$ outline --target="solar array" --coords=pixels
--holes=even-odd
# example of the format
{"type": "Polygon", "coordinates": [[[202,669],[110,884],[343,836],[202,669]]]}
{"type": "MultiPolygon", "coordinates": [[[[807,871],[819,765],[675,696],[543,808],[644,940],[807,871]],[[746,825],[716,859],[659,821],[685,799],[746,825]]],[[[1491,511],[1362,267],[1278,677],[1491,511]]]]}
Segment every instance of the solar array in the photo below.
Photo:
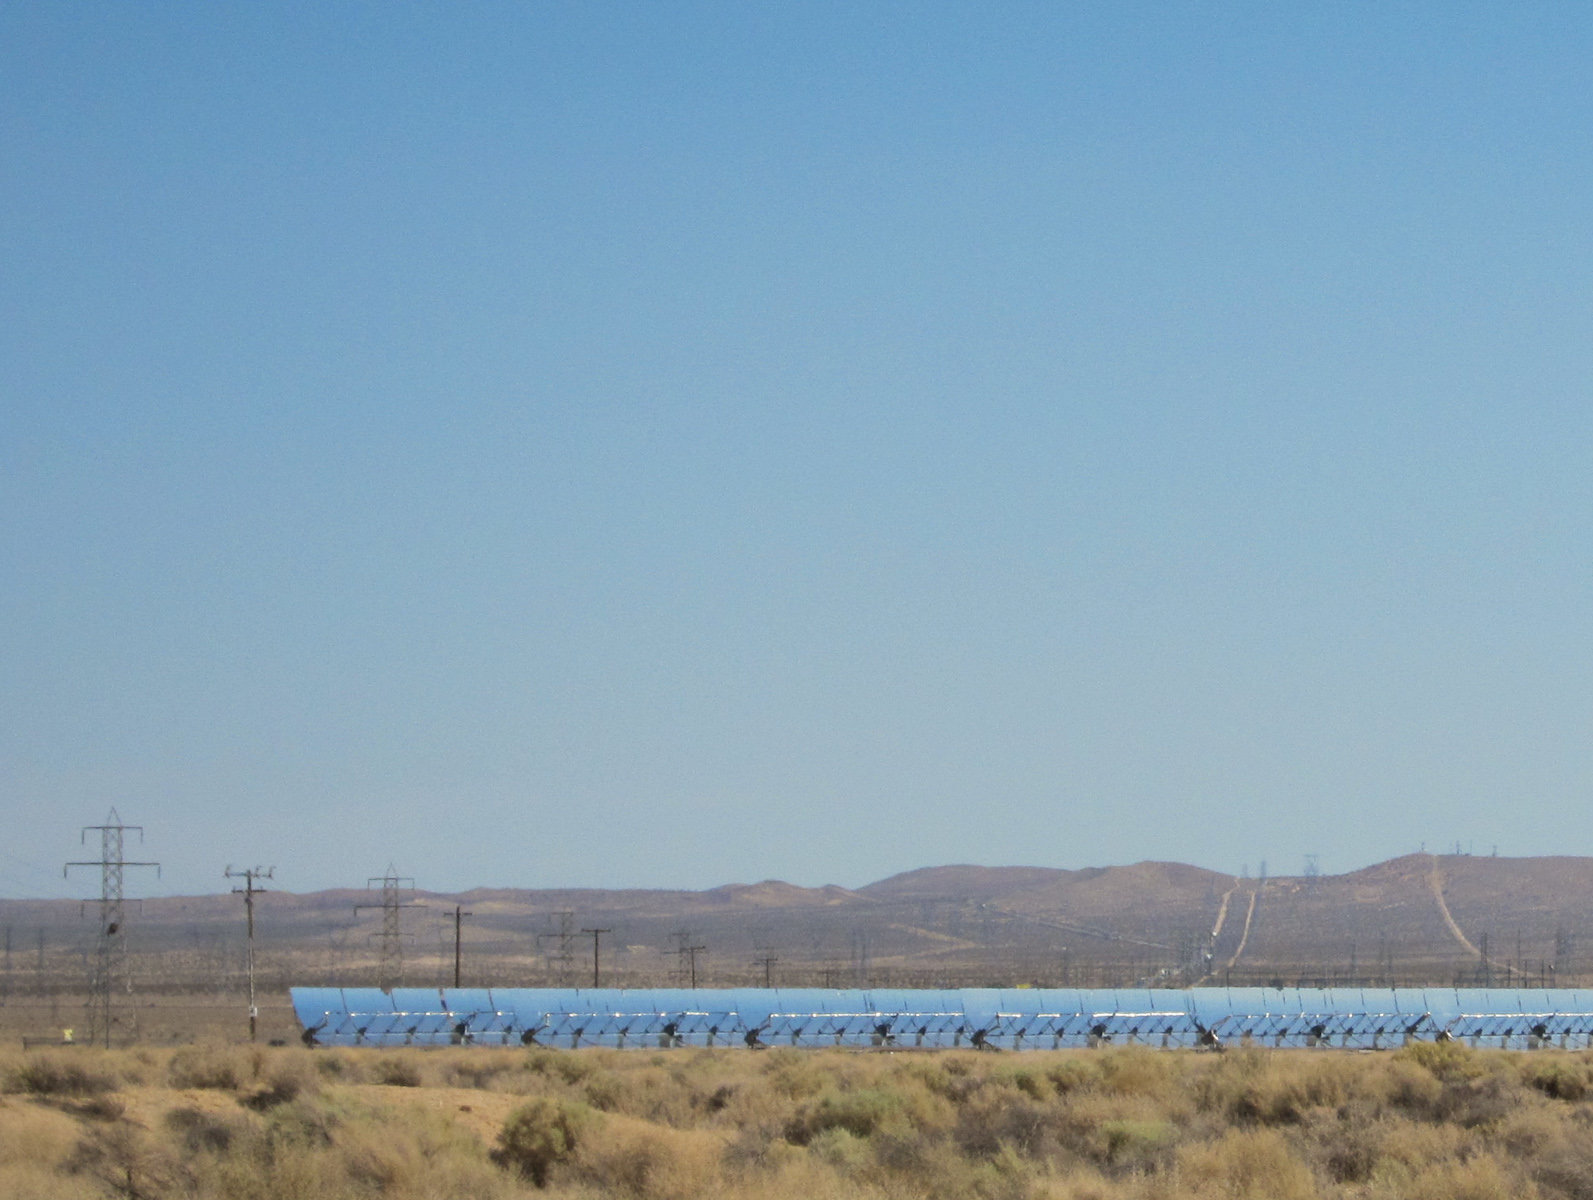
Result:
{"type": "Polygon", "coordinates": [[[821,1046],[1040,1049],[1132,1043],[1166,1047],[1239,1045],[1382,1049],[1412,1041],[1461,1040],[1474,1045],[1510,1048],[1593,1047],[1593,991],[1574,989],[1012,989],[908,990],[874,989],[460,989],[295,987],[290,996],[307,1045],[356,1046],[479,1044],[560,1047],[821,1046]]]}

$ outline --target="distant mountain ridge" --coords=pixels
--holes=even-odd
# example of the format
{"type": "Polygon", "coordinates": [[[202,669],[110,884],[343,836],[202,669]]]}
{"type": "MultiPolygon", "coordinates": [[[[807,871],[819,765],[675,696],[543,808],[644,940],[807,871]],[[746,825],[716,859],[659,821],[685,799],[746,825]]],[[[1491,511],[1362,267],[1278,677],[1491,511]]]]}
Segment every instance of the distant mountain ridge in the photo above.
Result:
{"type": "MultiPolygon", "coordinates": [[[[801,886],[778,880],[727,884],[704,890],[478,888],[456,894],[420,892],[400,915],[406,979],[439,978],[451,965],[454,907],[471,912],[461,926],[464,954],[482,983],[579,982],[592,967],[592,929],[605,929],[597,966],[612,983],[677,983],[684,971],[729,984],[779,977],[793,983],[880,981],[928,986],[1026,983],[1113,985],[1140,982],[1406,981],[1489,983],[1593,979],[1593,939],[1582,935],[1593,917],[1593,859],[1578,857],[1498,858],[1416,853],[1335,876],[1246,879],[1182,863],[1153,861],[1084,869],[948,864],[903,872],[856,889],[801,886]]],[[[357,888],[308,893],[266,891],[255,900],[262,962],[275,964],[283,978],[369,983],[378,955],[382,915],[377,894],[357,888]]],[[[178,979],[217,973],[235,956],[242,913],[237,896],[147,898],[131,916],[130,947],[152,973],[178,979]]],[[[24,944],[35,935],[49,951],[38,957],[60,973],[78,972],[94,936],[76,901],[0,901],[0,918],[24,944]]]]}

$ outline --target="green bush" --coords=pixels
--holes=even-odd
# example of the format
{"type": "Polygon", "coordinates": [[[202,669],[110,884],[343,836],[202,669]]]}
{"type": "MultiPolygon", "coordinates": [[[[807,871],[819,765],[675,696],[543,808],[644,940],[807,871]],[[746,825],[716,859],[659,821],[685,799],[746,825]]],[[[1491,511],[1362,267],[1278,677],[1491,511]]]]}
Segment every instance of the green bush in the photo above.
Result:
{"type": "Polygon", "coordinates": [[[1445,1082],[1458,1082],[1475,1078],[1486,1072],[1487,1068],[1478,1053],[1460,1041],[1427,1042],[1415,1041],[1397,1050],[1392,1057],[1395,1061],[1407,1062],[1424,1068],[1435,1077],[1445,1082]]]}
{"type": "Polygon", "coordinates": [[[1178,1140],[1178,1130],[1167,1121],[1118,1119],[1104,1122],[1100,1131],[1104,1141],[1105,1163],[1120,1171],[1147,1172],[1164,1168],[1171,1160],[1172,1151],[1178,1140]]]}
{"type": "Polygon", "coordinates": [[[862,1089],[848,1092],[826,1092],[819,1097],[816,1103],[805,1105],[787,1125],[786,1139],[794,1144],[806,1145],[828,1130],[840,1129],[858,1138],[867,1138],[882,1128],[902,1112],[902,1099],[896,1092],[881,1089],[862,1089]]]}
{"type": "Polygon", "coordinates": [[[590,1109],[582,1103],[539,1097],[511,1112],[499,1134],[493,1157],[499,1164],[513,1169],[539,1187],[547,1186],[550,1171],[572,1154],[591,1128],[594,1118],[590,1109]]]}

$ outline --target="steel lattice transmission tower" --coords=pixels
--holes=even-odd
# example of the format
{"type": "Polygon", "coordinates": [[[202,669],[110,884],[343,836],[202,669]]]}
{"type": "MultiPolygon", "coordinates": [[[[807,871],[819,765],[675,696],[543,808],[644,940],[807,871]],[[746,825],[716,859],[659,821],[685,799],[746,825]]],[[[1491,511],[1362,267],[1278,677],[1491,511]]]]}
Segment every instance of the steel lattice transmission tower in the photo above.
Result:
{"type": "Polygon", "coordinates": [[[128,867],[154,867],[159,875],[160,863],[151,861],[127,861],[124,856],[125,833],[136,830],[142,842],[144,827],[124,825],[113,806],[104,825],[83,827],[80,840],[86,845],[88,832],[100,833],[102,851],[100,860],[68,862],[62,870],[65,877],[72,867],[99,867],[102,875],[102,891],[98,901],[99,929],[87,1007],[89,1043],[102,1041],[109,1049],[114,1022],[113,999],[119,980],[130,995],[133,987],[126,970],[124,875],[128,867]]]}
{"type": "Polygon", "coordinates": [[[572,910],[560,910],[552,914],[557,923],[557,930],[537,935],[537,942],[553,941],[558,949],[547,957],[548,963],[553,972],[558,986],[565,987],[574,986],[574,914],[572,910]]]}
{"type": "Polygon", "coordinates": [[[381,904],[355,905],[356,913],[362,909],[381,907],[383,916],[383,923],[380,935],[380,953],[378,986],[385,990],[402,984],[403,960],[400,915],[403,909],[421,906],[403,899],[404,892],[414,892],[414,878],[397,876],[394,866],[390,863],[385,876],[368,878],[368,890],[381,883],[381,904]]]}

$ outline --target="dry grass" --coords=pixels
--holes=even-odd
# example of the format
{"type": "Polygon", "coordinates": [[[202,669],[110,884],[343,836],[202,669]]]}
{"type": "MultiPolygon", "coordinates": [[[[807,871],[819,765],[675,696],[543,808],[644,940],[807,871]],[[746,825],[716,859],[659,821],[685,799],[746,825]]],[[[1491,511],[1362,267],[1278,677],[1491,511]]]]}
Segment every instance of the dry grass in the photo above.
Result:
{"type": "Polygon", "coordinates": [[[970,1200],[1180,1200],[1184,1198],[1558,1200],[1593,1196],[1593,1055],[1543,1051],[1515,1054],[1421,1045],[1387,1055],[1252,1049],[1215,1054],[1120,1049],[1009,1054],[822,1051],[566,1051],[472,1048],[389,1051],[250,1047],[216,1042],[177,1049],[0,1051],[0,1196],[29,1200],[165,1196],[196,1200],[369,1200],[508,1200],[513,1197],[741,1200],[756,1197],[970,1200]]]}

